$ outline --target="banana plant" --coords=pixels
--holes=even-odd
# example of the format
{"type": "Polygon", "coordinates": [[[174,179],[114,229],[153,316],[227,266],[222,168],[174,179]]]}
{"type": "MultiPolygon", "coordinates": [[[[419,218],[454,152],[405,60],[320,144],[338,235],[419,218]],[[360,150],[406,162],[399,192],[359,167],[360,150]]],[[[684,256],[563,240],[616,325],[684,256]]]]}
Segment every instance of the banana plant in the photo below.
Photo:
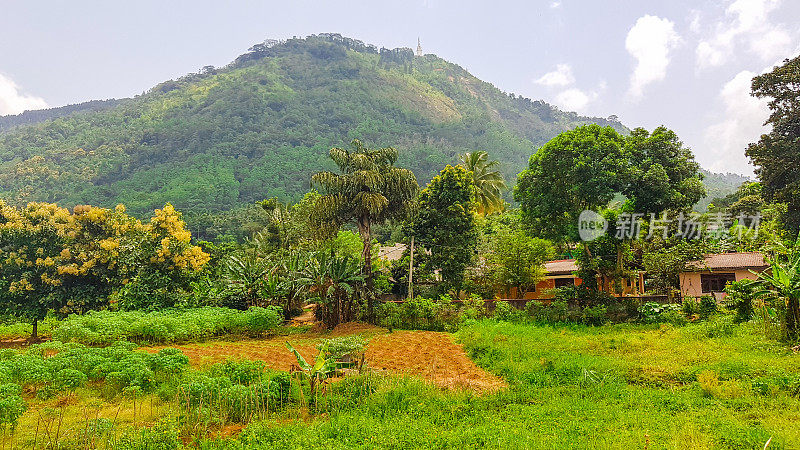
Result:
{"type": "Polygon", "coordinates": [[[794,341],[800,339],[800,240],[799,238],[785,259],[777,257],[770,262],[770,269],[757,274],[759,278],[757,282],[761,289],[757,294],[762,295],[771,293],[784,300],[786,304],[786,314],[784,322],[786,336],[789,341],[794,341]]]}
{"type": "Polygon", "coordinates": [[[326,357],[326,349],[322,348],[319,350],[313,365],[309,364],[297,350],[287,341],[285,346],[295,355],[300,371],[295,372],[302,374],[309,380],[311,398],[316,399],[316,393],[318,385],[324,383],[326,379],[334,373],[339,365],[333,356],[326,357]]]}

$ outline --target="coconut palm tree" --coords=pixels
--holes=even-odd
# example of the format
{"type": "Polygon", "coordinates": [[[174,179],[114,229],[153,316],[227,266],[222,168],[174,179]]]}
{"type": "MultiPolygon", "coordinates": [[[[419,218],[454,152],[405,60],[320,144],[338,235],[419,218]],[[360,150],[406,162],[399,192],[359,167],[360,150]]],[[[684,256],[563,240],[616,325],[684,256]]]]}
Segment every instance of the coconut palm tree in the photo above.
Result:
{"type": "Polygon", "coordinates": [[[363,244],[362,254],[363,258],[362,274],[364,278],[368,303],[368,314],[371,319],[373,315],[372,244],[372,224],[394,219],[399,219],[405,217],[413,200],[416,196],[419,186],[413,173],[409,170],[393,166],[399,153],[393,148],[369,149],[356,139],[351,142],[352,149],[331,148],[329,155],[341,173],[319,172],[312,176],[312,184],[320,188],[323,194],[317,199],[314,209],[314,217],[319,225],[337,228],[346,223],[355,223],[363,244]]]}
{"type": "Polygon", "coordinates": [[[495,168],[500,164],[495,160],[489,161],[487,152],[483,151],[467,152],[458,156],[463,167],[472,173],[473,183],[476,187],[477,212],[483,215],[490,215],[496,212],[501,212],[504,208],[504,203],[501,197],[501,192],[507,188],[503,175],[495,168]]]}

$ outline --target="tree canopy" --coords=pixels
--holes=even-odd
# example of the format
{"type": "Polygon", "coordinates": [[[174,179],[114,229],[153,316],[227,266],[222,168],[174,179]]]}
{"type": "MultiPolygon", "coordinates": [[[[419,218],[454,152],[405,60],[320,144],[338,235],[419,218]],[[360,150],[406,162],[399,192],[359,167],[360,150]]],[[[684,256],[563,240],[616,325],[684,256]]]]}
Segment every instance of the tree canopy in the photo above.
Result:
{"type": "Polygon", "coordinates": [[[785,60],[783,65],[776,67],[770,72],[753,78],[751,94],[756,97],[770,99],[768,103],[771,113],[766,123],[772,127],[769,133],[762,135],[759,141],[750,145],[746,152],[756,167],[756,173],[762,184],[764,197],[769,201],[786,203],[788,207],[784,222],[787,230],[796,235],[800,228],[800,55],[792,59],[785,60]]]}
{"type": "Polygon", "coordinates": [[[472,173],[472,179],[473,183],[476,188],[476,204],[477,212],[482,215],[489,215],[493,213],[502,211],[504,207],[504,201],[502,198],[502,194],[507,188],[503,175],[498,169],[500,163],[495,160],[490,160],[487,152],[483,151],[467,152],[460,155],[461,165],[472,173]]]}
{"type": "Polygon", "coordinates": [[[419,211],[412,225],[412,232],[421,246],[430,251],[430,255],[426,259],[429,266],[433,269],[440,269],[443,283],[445,289],[459,291],[462,287],[465,269],[474,259],[478,236],[478,232],[475,217],[476,212],[475,191],[471,174],[464,167],[447,165],[419,194],[419,211]]]}
{"type": "MultiPolygon", "coordinates": [[[[346,223],[352,223],[357,226],[363,245],[363,275],[369,292],[372,287],[372,267],[371,263],[372,225],[394,219],[401,219],[406,217],[418,191],[418,183],[413,173],[409,170],[393,166],[398,156],[397,150],[391,147],[370,150],[357,140],[352,140],[352,150],[337,148],[330,149],[330,157],[339,169],[339,173],[329,172],[319,172],[313,175],[312,184],[319,187],[323,194],[316,199],[313,218],[321,226],[337,228],[346,223]]],[[[370,297],[370,315],[372,308],[372,298],[370,297]]]]}

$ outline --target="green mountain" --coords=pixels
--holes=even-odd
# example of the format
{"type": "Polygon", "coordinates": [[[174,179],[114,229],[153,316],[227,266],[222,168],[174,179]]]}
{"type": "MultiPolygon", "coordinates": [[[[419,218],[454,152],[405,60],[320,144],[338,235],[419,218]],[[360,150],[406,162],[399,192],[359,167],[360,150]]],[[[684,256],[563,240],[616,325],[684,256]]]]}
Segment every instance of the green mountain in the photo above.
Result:
{"type": "Polygon", "coordinates": [[[382,49],[335,34],[323,34],[306,38],[260,43],[223,68],[205,67],[201,72],[159,84],[143,95],[133,98],[56,109],[0,120],[0,198],[15,203],[37,201],[108,206],[123,202],[131,213],[143,215],[169,201],[186,214],[194,231],[207,238],[224,231],[232,213],[263,198],[297,199],[308,190],[312,172],[333,168],[326,155],[331,146],[345,146],[355,137],[372,146],[394,146],[400,150],[400,164],[412,169],[423,184],[446,164],[455,162],[460,152],[482,149],[501,162],[505,177],[512,182],[536,148],[562,131],[591,122],[627,131],[616,119],[582,117],[544,103],[506,93],[472,75],[459,66],[433,55],[415,56],[410,48],[382,49]]]}

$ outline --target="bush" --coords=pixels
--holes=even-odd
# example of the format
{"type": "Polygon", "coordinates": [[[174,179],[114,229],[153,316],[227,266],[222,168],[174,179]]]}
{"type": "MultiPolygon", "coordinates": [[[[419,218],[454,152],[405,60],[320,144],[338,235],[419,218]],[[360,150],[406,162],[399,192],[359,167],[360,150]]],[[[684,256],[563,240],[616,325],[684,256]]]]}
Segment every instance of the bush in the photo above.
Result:
{"type": "Polygon", "coordinates": [[[475,320],[486,316],[487,314],[486,305],[485,307],[486,302],[480,295],[473,294],[462,301],[461,317],[462,321],[469,320],[475,320]]]}
{"type": "Polygon", "coordinates": [[[422,297],[417,297],[404,303],[386,303],[377,309],[378,321],[380,325],[392,329],[396,328],[438,331],[453,331],[457,330],[460,320],[457,307],[452,302],[449,296],[442,296],[437,300],[433,300],[422,297]]]}
{"type": "Polygon", "coordinates": [[[0,385],[0,426],[8,425],[15,426],[19,417],[24,413],[27,407],[22,397],[22,389],[19,385],[9,383],[0,385]]]}
{"type": "Polygon", "coordinates": [[[243,334],[257,336],[278,326],[283,319],[278,307],[270,307],[266,308],[254,307],[244,311],[213,307],[191,309],[156,311],[147,313],[139,311],[114,312],[110,311],[94,311],[84,315],[72,315],[63,321],[60,327],[53,331],[53,339],[65,342],[76,342],[89,345],[107,345],[117,341],[124,340],[135,342],[170,343],[194,341],[227,334],[243,334]]]}
{"type": "Polygon", "coordinates": [[[543,323],[560,323],[568,321],[568,306],[566,301],[560,300],[556,300],[548,304],[544,304],[537,301],[529,301],[526,305],[526,311],[529,316],[534,322],[543,323]]]}
{"type": "Polygon", "coordinates": [[[698,313],[701,319],[706,319],[717,313],[718,311],[716,300],[710,296],[702,296],[699,301],[698,308],[698,313]]]}
{"type": "Polygon", "coordinates": [[[587,307],[583,309],[582,322],[587,325],[597,326],[601,325],[607,321],[606,316],[607,308],[604,304],[591,307],[587,307]]]}
{"type": "Polygon", "coordinates": [[[725,289],[727,296],[725,300],[727,307],[736,311],[735,323],[748,322],[753,316],[753,302],[756,296],[755,291],[757,285],[751,280],[744,280],[736,281],[728,284],[725,289]]]}
{"type": "Polygon", "coordinates": [[[639,308],[640,320],[645,323],[670,323],[679,325],[687,322],[681,311],[681,306],[676,304],[660,304],[656,302],[647,302],[639,308]]]}
{"type": "Polygon", "coordinates": [[[495,303],[494,317],[499,320],[509,321],[513,319],[515,315],[515,308],[506,301],[499,301],[495,303]]]}

